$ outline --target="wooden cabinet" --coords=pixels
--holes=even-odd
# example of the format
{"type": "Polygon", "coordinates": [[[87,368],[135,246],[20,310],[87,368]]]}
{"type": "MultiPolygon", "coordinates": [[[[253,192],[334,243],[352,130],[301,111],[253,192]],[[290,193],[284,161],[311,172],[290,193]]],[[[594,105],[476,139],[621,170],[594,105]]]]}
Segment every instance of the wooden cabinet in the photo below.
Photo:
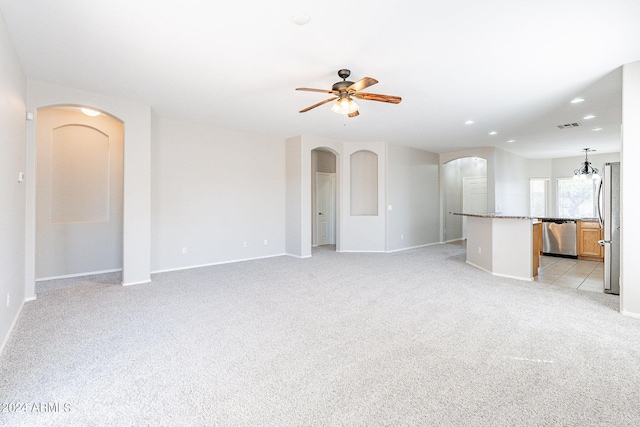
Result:
{"type": "Polygon", "coordinates": [[[532,276],[535,277],[538,275],[538,271],[540,266],[540,256],[542,252],[542,224],[538,222],[533,224],[533,251],[532,258],[533,256],[532,268],[533,266],[532,276]]]}
{"type": "Polygon", "coordinates": [[[604,258],[604,249],[598,244],[598,240],[602,239],[603,233],[599,221],[593,220],[579,220],[577,223],[577,248],[578,258],[582,259],[602,261],[604,258]]]}

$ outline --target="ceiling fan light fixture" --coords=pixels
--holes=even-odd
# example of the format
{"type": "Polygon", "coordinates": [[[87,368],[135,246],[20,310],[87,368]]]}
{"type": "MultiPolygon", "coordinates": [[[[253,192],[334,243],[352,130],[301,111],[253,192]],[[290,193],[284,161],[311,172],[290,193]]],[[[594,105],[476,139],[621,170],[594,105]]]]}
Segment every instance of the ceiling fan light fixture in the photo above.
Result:
{"type": "Polygon", "coordinates": [[[356,112],[359,108],[358,104],[352,99],[348,96],[343,96],[345,97],[341,97],[332,105],[331,110],[336,113],[346,115],[356,112]]]}
{"type": "Polygon", "coordinates": [[[82,107],[80,109],[82,112],[84,114],[91,117],[95,117],[101,114],[99,111],[94,110],[87,108],[82,107]]]}

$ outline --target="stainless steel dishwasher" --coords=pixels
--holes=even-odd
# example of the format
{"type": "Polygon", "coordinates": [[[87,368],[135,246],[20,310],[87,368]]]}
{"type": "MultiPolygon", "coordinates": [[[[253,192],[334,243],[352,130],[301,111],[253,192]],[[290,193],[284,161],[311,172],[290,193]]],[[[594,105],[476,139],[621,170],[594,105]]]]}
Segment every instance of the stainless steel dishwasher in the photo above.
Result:
{"type": "Polygon", "coordinates": [[[550,219],[543,219],[543,254],[550,255],[577,258],[577,249],[576,220],[550,219]]]}

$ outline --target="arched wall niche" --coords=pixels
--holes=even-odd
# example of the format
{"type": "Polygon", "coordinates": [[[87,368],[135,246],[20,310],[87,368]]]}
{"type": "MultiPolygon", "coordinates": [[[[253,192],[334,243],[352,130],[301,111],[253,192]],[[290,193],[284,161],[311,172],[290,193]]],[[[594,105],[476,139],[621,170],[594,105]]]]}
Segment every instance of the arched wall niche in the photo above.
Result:
{"type": "Polygon", "coordinates": [[[378,156],[375,152],[368,150],[360,150],[353,152],[350,156],[350,216],[378,216],[378,156]]]}

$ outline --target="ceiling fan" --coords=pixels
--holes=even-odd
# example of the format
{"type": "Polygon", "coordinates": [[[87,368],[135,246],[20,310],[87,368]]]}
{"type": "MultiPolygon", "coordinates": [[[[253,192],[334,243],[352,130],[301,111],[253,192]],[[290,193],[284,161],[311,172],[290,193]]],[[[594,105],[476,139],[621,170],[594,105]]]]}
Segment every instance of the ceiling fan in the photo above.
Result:
{"type": "Polygon", "coordinates": [[[397,104],[401,102],[401,97],[360,92],[360,91],[379,82],[375,78],[365,77],[355,83],[347,80],[351,73],[349,69],[340,69],[338,74],[343,80],[334,84],[330,90],[307,88],[296,88],[296,90],[326,93],[332,94],[332,97],[301,110],[300,114],[332,101],[336,101],[330,110],[340,114],[344,114],[350,117],[355,117],[359,115],[357,103],[352,98],[354,97],[358,99],[390,103],[397,104]]]}

